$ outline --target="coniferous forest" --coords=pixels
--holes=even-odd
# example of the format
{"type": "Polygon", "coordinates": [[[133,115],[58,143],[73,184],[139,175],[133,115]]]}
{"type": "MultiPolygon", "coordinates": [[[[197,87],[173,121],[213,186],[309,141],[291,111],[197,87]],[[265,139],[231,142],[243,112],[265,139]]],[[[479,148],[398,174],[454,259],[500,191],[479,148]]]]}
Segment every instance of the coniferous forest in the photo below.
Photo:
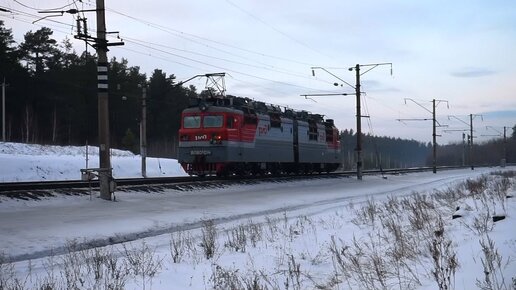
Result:
{"type": "MultiPolygon", "coordinates": [[[[96,56],[90,51],[78,53],[72,49],[71,41],[67,40],[60,43],[55,40],[51,29],[45,28],[25,33],[23,41],[17,45],[13,38],[12,32],[0,19],[0,82],[6,81],[6,140],[13,142],[65,145],[97,144],[98,127],[97,122],[97,87],[96,56]]],[[[130,150],[137,153],[139,149],[139,128],[142,92],[145,85],[147,100],[147,138],[149,155],[159,157],[176,157],[177,135],[180,124],[180,112],[189,105],[189,98],[198,96],[195,86],[178,86],[174,75],[157,69],[149,76],[141,72],[138,66],[129,66],[127,60],[112,58],[109,64],[109,98],[111,147],[130,150]]],[[[432,145],[413,140],[363,135],[364,168],[385,168],[429,165],[432,161],[432,145]]],[[[462,144],[439,146],[438,165],[456,165],[467,164],[472,157],[479,164],[498,164],[503,155],[505,145],[508,162],[516,162],[516,135],[513,131],[505,144],[501,138],[475,145],[473,157],[469,156],[462,144]]],[[[344,168],[350,169],[354,166],[356,134],[346,129],[341,132],[344,168]]]]}

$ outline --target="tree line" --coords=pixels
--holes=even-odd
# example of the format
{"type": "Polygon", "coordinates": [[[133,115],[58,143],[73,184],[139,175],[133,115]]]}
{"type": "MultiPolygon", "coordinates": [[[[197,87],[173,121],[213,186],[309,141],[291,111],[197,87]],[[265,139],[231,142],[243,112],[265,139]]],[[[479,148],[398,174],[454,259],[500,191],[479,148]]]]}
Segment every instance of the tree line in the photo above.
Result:
{"type": "MultiPolygon", "coordinates": [[[[52,38],[53,31],[46,27],[25,33],[23,41],[17,45],[13,39],[12,30],[5,27],[4,22],[0,19],[0,82],[6,80],[6,136],[8,141],[29,143],[67,145],[98,144],[96,56],[86,50],[79,54],[73,50],[70,40],[66,39],[60,43],[52,38]]],[[[112,58],[109,63],[109,98],[111,147],[125,149],[138,153],[139,124],[141,117],[141,106],[143,87],[147,87],[147,135],[149,156],[176,157],[181,110],[189,106],[189,99],[203,94],[204,92],[198,94],[194,86],[185,87],[177,85],[175,76],[158,69],[154,70],[149,78],[138,66],[129,66],[127,60],[112,58]]],[[[428,165],[431,158],[431,145],[413,140],[363,135],[364,168],[393,167],[406,167],[428,165]]],[[[496,159],[500,159],[501,144],[499,139],[482,144],[475,145],[474,150],[479,162],[492,162],[496,159]]],[[[353,168],[355,161],[355,142],[356,134],[351,130],[345,130],[340,133],[345,168],[353,168]]],[[[439,164],[458,163],[463,161],[458,159],[462,155],[462,146],[453,144],[440,147],[439,164]]],[[[507,145],[509,161],[516,159],[516,138],[514,132],[507,145]]]]}
{"type": "MultiPolygon", "coordinates": [[[[71,42],[66,38],[61,44],[52,38],[53,30],[46,28],[27,32],[19,45],[15,45],[11,29],[7,29],[0,19],[0,81],[6,80],[6,136],[9,141],[30,143],[72,145],[96,144],[98,139],[96,57],[87,51],[77,54],[72,48],[71,42]]],[[[176,86],[175,76],[156,69],[149,78],[136,66],[129,66],[127,60],[112,58],[109,63],[109,98],[111,147],[136,151],[138,147],[139,123],[141,116],[141,102],[143,87],[147,86],[147,133],[150,153],[162,151],[167,155],[175,154],[167,147],[174,148],[171,143],[176,143],[180,120],[180,112],[189,105],[189,97],[197,96],[195,87],[176,86]]]]}

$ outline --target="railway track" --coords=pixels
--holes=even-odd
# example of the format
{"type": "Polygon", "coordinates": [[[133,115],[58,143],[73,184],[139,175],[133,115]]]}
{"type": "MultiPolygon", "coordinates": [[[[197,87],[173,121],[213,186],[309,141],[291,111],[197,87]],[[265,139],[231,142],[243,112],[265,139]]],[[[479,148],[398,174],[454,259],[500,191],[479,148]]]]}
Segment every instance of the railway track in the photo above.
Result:
{"type": "MultiPolygon", "coordinates": [[[[355,175],[356,171],[343,171],[324,174],[298,175],[274,176],[234,176],[223,178],[219,178],[214,176],[202,177],[164,177],[142,178],[128,178],[116,179],[117,187],[117,191],[139,190],[146,191],[156,191],[163,189],[190,190],[196,188],[214,187],[223,185],[256,183],[265,181],[272,182],[283,182],[295,180],[315,178],[331,178],[351,176],[355,175]]],[[[97,191],[99,186],[98,180],[87,181],[77,180],[67,180],[65,181],[46,181],[24,182],[8,182],[0,183],[0,195],[14,198],[29,199],[36,199],[47,196],[52,196],[56,194],[68,194],[66,195],[88,194],[92,191],[97,191]]],[[[362,173],[366,175],[383,174],[400,174],[414,172],[432,171],[432,167],[416,167],[414,168],[388,169],[382,170],[366,170],[362,173]]],[[[438,167],[438,170],[444,170],[462,168],[461,166],[449,166],[445,167],[438,167]]]]}

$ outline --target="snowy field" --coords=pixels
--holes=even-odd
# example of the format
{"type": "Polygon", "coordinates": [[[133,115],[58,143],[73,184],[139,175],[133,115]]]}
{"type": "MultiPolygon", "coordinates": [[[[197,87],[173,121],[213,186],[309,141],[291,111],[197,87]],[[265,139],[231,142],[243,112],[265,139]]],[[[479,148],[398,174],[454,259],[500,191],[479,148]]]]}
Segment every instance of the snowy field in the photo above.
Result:
{"type": "MultiPolygon", "coordinates": [[[[17,143],[0,142],[0,182],[34,181],[53,180],[81,180],[80,168],[98,168],[99,164],[98,147],[90,146],[68,146],[70,147],[33,145],[17,143]]],[[[130,152],[113,149],[111,152],[111,160],[113,171],[114,178],[122,178],[141,177],[141,157],[130,152]]],[[[185,176],[187,175],[176,160],[169,159],[147,158],[147,176],[151,177],[168,176],[185,176]]]]}
{"type": "MultiPolygon", "coordinates": [[[[347,178],[240,185],[198,190],[170,190],[149,193],[129,191],[117,192],[117,202],[105,201],[95,197],[62,195],[37,201],[24,201],[0,197],[0,261],[0,289],[516,289],[516,199],[512,198],[516,193],[516,168],[508,168],[480,168],[391,176],[386,179],[376,176],[365,176],[363,181],[347,178]],[[506,218],[493,223],[493,216],[506,218]]],[[[73,172],[72,163],[82,168],[80,148],[46,148],[6,143],[1,149],[13,148],[0,157],[0,174],[16,170],[18,179],[38,179],[39,174],[25,166],[37,163],[39,167],[50,168],[49,161],[54,163],[44,179],[57,178],[54,171],[73,172]],[[9,163],[2,162],[10,156],[9,163]]],[[[125,163],[123,177],[138,176],[139,160],[136,156],[128,155],[136,161],[125,163]]],[[[163,172],[171,175],[184,173],[162,164],[178,165],[172,160],[160,160],[163,172]]]]}

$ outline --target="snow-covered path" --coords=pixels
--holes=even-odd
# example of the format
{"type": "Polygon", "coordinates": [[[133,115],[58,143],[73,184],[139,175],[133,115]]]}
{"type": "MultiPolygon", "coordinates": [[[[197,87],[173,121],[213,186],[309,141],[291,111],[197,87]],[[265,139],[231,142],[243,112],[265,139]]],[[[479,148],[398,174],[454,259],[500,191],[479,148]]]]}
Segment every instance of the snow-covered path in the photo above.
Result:
{"type": "Polygon", "coordinates": [[[380,198],[390,195],[405,195],[415,191],[422,192],[446,187],[456,182],[494,170],[487,168],[478,168],[473,171],[469,169],[443,171],[436,174],[428,173],[416,173],[407,175],[393,176],[383,179],[377,176],[366,176],[362,182],[351,178],[326,179],[280,183],[269,183],[192,191],[177,191],[171,190],[159,193],[121,192],[117,194],[117,202],[110,202],[86,196],[61,196],[40,201],[25,201],[2,199],[0,205],[0,248],[15,260],[22,260],[38,258],[63,250],[67,242],[74,239],[81,243],[88,243],[93,241],[95,245],[101,245],[157,235],[173,231],[200,227],[200,221],[213,218],[217,223],[221,223],[284,212],[313,214],[352,202],[359,203],[370,197],[380,198]]]}

